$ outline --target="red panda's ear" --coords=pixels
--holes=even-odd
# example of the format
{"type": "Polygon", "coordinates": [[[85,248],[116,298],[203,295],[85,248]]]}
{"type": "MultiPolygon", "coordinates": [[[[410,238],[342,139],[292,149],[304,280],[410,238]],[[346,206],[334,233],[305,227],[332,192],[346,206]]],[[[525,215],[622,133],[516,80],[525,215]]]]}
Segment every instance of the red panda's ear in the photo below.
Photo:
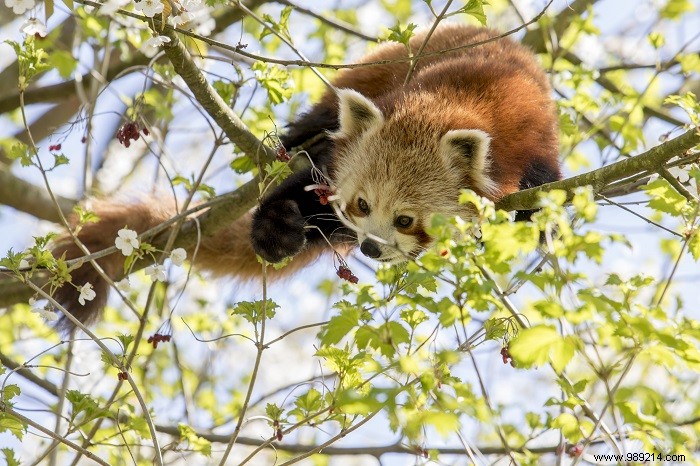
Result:
{"type": "Polygon", "coordinates": [[[340,136],[356,136],[365,132],[383,123],[384,119],[380,109],[371,101],[358,92],[348,89],[342,89],[338,91],[339,103],[339,118],[340,128],[338,132],[340,136]]]}
{"type": "Polygon", "coordinates": [[[441,139],[441,152],[450,165],[454,166],[466,171],[468,176],[476,186],[464,186],[478,189],[485,193],[494,193],[498,189],[489,174],[490,155],[489,157],[490,137],[486,132],[476,129],[449,130],[441,139]]]}

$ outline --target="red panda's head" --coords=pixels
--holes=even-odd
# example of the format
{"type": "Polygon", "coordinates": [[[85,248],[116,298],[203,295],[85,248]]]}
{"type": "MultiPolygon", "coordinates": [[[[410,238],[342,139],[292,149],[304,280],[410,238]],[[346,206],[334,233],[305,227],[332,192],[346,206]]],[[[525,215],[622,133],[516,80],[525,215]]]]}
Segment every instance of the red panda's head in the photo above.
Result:
{"type": "Polygon", "coordinates": [[[405,100],[387,116],[370,100],[353,90],[340,90],[339,95],[339,114],[340,128],[334,135],[335,147],[332,176],[344,215],[356,228],[360,248],[365,255],[383,262],[400,262],[420,254],[432,241],[426,230],[432,214],[470,216],[469,210],[458,203],[459,189],[469,188],[485,195],[496,195],[498,188],[488,174],[490,136],[480,129],[451,129],[449,124],[421,112],[420,101],[405,100]]]}

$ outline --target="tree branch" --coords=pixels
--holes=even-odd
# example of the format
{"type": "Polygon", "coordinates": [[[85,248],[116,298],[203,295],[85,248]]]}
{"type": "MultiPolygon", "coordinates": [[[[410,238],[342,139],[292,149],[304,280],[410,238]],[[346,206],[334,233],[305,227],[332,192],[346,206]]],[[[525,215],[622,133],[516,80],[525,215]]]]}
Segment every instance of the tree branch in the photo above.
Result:
{"type": "MultiPolygon", "coordinates": [[[[70,80],[47,86],[32,87],[24,93],[24,101],[25,105],[50,102],[61,102],[75,94],[76,86],[76,80],[70,80]]],[[[147,65],[150,59],[138,51],[134,51],[131,59],[124,61],[118,61],[110,66],[105,76],[100,78],[108,82],[119,76],[126,70],[130,68],[147,65]]],[[[226,10],[215,17],[216,25],[211,35],[216,35],[245,16],[241,10],[234,7],[226,10]]],[[[0,95],[0,114],[14,110],[20,106],[19,93],[15,93],[8,95],[0,95]]],[[[87,87],[96,77],[91,73],[84,73],[80,79],[83,85],[87,87]]],[[[256,8],[268,0],[250,0],[242,2],[250,8],[256,8]]],[[[99,8],[100,3],[89,1],[78,1],[82,4],[99,8]]]]}
{"type": "Polygon", "coordinates": [[[240,119],[224,101],[208,82],[198,66],[180,40],[174,30],[166,28],[161,34],[170,38],[170,42],[164,46],[164,51],[171,62],[176,72],[186,83],[198,102],[225,133],[229,139],[233,142],[249,157],[254,160],[272,161],[275,157],[274,151],[265,145],[254,135],[248,129],[240,119]]]}
{"type": "MultiPolygon", "coordinates": [[[[396,453],[420,455],[419,447],[413,448],[400,444],[382,446],[342,447],[334,447],[330,446],[323,448],[321,454],[331,456],[354,455],[367,455],[377,457],[387,454],[396,453]]],[[[293,444],[287,444],[275,442],[268,447],[291,453],[304,453],[319,447],[315,445],[293,444]]],[[[228,443],[231,436],[226,435],[197,432],[197,436],[201,437],[214,443],[228,443]]],[[[465,448],[425,447],[420,447],[425,450],[436,450],[439,454],[452,455],[465,455],[465,448]]],[[[510,448],[515,452],[522,452],[526,450],[533,453],[546,453],[555,452],[558,445],[553,446],[524,448],[510,448]]],[[[177,426],[156,425],[156,431],[180,438],[180,433],[177,426]]],[[[267,441],[264,439],[239,437],[235,443],[250,446],[259,446],[267,441]]],[[[505,452],[502,447],[483,446],[485,447],[473,447],[484,455],[495,454],[501,454],[505,452]]]]}
{"type": "MultiPolygon", "coordinates": [[[[60,223],[60,217],[53,203],[45,189],[36,186],[13,175],[7,166],[0,164],[0,203],[9,206],[43,220],[60,223]]],[[[58,203],[63,214],[67,216],[72,212],[72,208],[77,202],[71,199],[57,196],[58,203]]]]}
{"type": "Polygon", "coordinates": [[[27,368],[7,357],[4,353],[0,352],[0,363],[4,366],[12,370],[17,374],[23,377],[54,396],[59,397],[58,390],[56,385],[36,375],[27,368]]]}
{"type": "Polygon", "coordinates": [[[612,164],[568,179],[546,184],[511,194],[498,201],[495,207],[505,210],[530,210],[536,208],[540,193],[547,192],[557,189],[566,190],[568,199],[572,199],[574,188],[591,185],[596,193],[600,191],[614,181],[618,181],[648,171],[655,172],[674,156],[680,156],[700,143],[700,134],[696,127],[680,136],[659,145],[641,154],[612,164]]]}

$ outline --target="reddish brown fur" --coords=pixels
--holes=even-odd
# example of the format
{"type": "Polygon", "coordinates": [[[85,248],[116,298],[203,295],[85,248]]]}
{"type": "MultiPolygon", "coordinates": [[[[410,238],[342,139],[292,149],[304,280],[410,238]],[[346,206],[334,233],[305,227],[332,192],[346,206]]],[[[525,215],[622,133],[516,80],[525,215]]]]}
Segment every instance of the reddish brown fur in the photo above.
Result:
{"type": "MultiPolygon", "coordinates": [[[[125,203],[106,200],[96,202],[91,208],[100,218],[99,222],[85,225],[78,234],[80,241],[93,253],[113,246],[119,230],[126,227],[141,233],[162,223],[176,214],[175,207],[162,198],[156,202],[125,203]]],[[[262,266],[257,260],[250,241],[251,212],[219,230],[212,236],[202,238],[194,263],[198,267],[209,271],[218,276],[232,276],[242,280],[258,278],[262,275],[262,266]]],[[[79,287],[88,282],[93,284],[97,296],[82,307],[78,302],[79,294],[75,288],[69,285],[62,286],[53,297],[83,323],[90,323],[96,320],[105,304],[109,290],[108,283],[101,279],[93,266],[87,263],[71,272],[72,282],[79,287]]],[[[307,265],[318,257],[320,250],[309,250],[301,253],[286,267],[279,270],[269,267],[267,273],[272,280],[284,277],[307,265]]],[[[114,281],[122,278],[125,257],[118,251],[96,261],[114,281]]],[[[73,259],[85,256],[69,235],[64,235],[57,241],[53,251],[54,256],[73,259]]],[[[61,325],[68,330],[72,325],[65,318],[61,325]]],[[[188,248],[188,258],[192,258],[195,247],[188,248]]]]}
{"type": "MultiPolygon", "coordinates": [[[[411,80],[405,88],[403,82],[410,65],[406,62],[341,71],[334,83],[336,87],[354,89],[374,101],[386,116],[398,117],[408,108],[411,115],[419,114],[434,127],[436,138],[453,128],[478,128],[490,134],[492,166],[489,172],[499,186],[501,196],[516,190],[528,163],[537,157],[557,163],[557,124],[549,86],[545,76],[527,49],[509,40],[498,40],[477,47],[420,59],[411,80]],[[468,72],[463,68],[456,68],[456,62],[447,59],[464,56],[470,65],[468,72]],[[419,93],[426,84],[435,90],[428,96],[419,93]]],[[[194,264],[215,274],[247,279],[261,276],[261,266],[257,261],[250,242],[251,215],[247,215],[203,240],[194,264]]],[[[80,240],[93,252],[113,246],[119,229],[127,227],[140,233],[161,223],[175,214],[175,209],[166,205],[160,200],[131,204],[108,200],[96,204],[93,209],[101,219],[99,223],[86,225],[79,233],[80,240]]],[[[58,301],[84,323],[96,319],[107,298],[108,287],[97,275],[93,267],[88,264],[72,272],[74,284],[80,286],[89,281],[95,286],[97,298],[81,307],[77,302],[78,293],[70,286],[65,286],[55,295],[58,301]]],[[[424,53],[428,53],[485,40],[497,34],[486,29],[461,26],[441,26],[432,37],[424,53]]],[[[279,271],[268,269],[272,278],[290,274],[314,260],[323,250],[315,245],[295,257],[290,265],[279,271]]],[[[404,58],[408,54],[402,44],[379,45],[375,51],[363,58],[364,62],[404,58]]],[[[111,278],[118,280],[121,276],[124,257],[118,252],[97,261],[111,278]]],[[[83,255],[66,235],[57,244],[53,253],[72,259],[83,255]]],[[[422,247],[430,241],[419,222],[413,227],[422,247]]],[[[337,107],[337,96],[328,92],[319,105],[337,107]]],[[[425,37],[421,34],[411,39],[411,47],[415,53],[425,37]]],[[[340,153],[347,142],[339,139],[335,153],[340,153]]],[[[412,133],[399,126],[397,130],[410,139],[412,133]]],[[[469,174],[465,174],[465,185],[470,186],[469,174]]],[[[191,248],[187,257],[193,257],[191,248]]],[[[355,216],[362,213],[351,211],[355,216]]]]}
{"type": "MultiPolygon", "coordinates": [[[[527,48],[508,39],[500,39],[474,47],[428,57],[420,60],[408,85],[404,87],[403,82],[409,67],[408,62],[346,70],[340,73],[334,83],[336,87],[354,89],[374,101],[386,117],[393,115],[398,120],[404,122],[395,112],[405,112],[409,120],[418,116],[434,125],[436,135],[441,135],[451,129],[471,128],[480,129],[491,135],[491,176],[500,188],[499,197],[515,192],[528,165],[534,158],[550,161],[553,168],[558,166],[558,121],[551,95],[551,90],[545,74],[527,48]],[[420,95],[421,90],[426,87],[432,88],[430,95],[420,95]],[[464,62],[469,65],[465,72],[464,62]]],[[[498,35],[497,31],[459,25],[442,25],[432,36],[424,54],[483,41],[498,35]]],[[[407,51],[401,43],[381,46],[361,60],[369,62],[407,57],[407,51]]],[[[425,37],[424,33],[413,37],[410,42],[413,53],[417,52],[425,37]]],[[[337,105],[335,95],[328,93],[321,101],[326,105],[337,105]]],[[[410,131],[396,131],[410,139],[414,133],[410,131]]],[[[337,146],[341,151],[346,141],[337,140],[337,146]]],[[[469,179],[465,179],[465,186],[473,185],[469,179]]]]}

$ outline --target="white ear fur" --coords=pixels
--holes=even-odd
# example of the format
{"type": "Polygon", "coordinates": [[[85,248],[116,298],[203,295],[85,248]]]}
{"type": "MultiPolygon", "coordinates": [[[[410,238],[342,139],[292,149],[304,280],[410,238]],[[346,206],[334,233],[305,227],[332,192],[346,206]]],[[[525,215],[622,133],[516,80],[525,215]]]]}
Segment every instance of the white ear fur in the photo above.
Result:
{"type": "Polygon", "coordinates": [[[470,177],[477,186],[474,186],[487,193],[493,193],[497,192],[497,186],[487,173],[490,163],[489,151],[490,145],[490,137],[486,132],[476,129],[462,129],[458,130],[450,130],[441,138],[441,150],[444,157],[456,167],[463,167],[467,170],[470,177]]]}
{"type": "Polygon", "coordinates": [[[339,119],[340,127],[339,134],[345,136],[358,135],[383,123],[384,119],[381,111],[374,103],[358,92],[350,89],[343,89],[338,92],[339,100],[339,119]]]}

